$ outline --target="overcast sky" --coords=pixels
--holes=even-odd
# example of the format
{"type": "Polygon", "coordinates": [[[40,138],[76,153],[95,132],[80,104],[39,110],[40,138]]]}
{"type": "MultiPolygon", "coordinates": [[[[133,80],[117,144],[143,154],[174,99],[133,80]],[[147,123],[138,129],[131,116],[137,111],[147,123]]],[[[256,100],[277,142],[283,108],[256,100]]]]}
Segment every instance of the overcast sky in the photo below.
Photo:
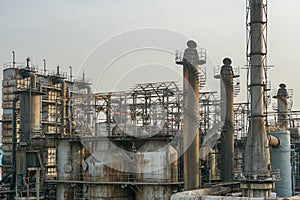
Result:
{"type": "MultiPolygon", "coordinates": [[[[245,53],[246,37],[245,25],[246,13],[246,0],[87,0],[49,0],[45,1],[35,0],[0,0],[0,36],[0,66],[11,61],[11,51],[15,50],[17,61],[24,61],[28,56],[32,58],[34,63],[41,66],[43,58],[47,60],[47,69],[54,69],[59,64],[65,72],[69,70],[68,66],[73,66],[73,71],[75,75],[81,74],[84,68],[87,76],[92,78],[94,82],[94,90],[98,92],[114,89],[125,89],[136,82],[151,81],[159,81],[177,79],[181,74],[180,67],[175,65],[173,52],[177,49],[185,50],[185,39],[195,39],[200,47],[207,49],[208,57],[207,68],[211,69],[215,66],[221,65],[224,57],[230,57],[233,61],[233,67],[243,67],[246,63],[245,53]],[[122,53],[150,46],[154,48],[122,55],[122,53]],[[118,46],[125,51],[119,51],[118,46]],[[148,27],[155,27],[154,31],[148,27]]],[[[286,83],[288,88],[294,89],[294,108],[300,111],[300,92],[298,59],[300,51],[300,11],[300,0],[290,0],[282,1],[274,0],[268,2],[268,64],[276,66],[269,71],[269,78],[272,82],[272,88],[277,89],[280,82],[286,83]]],[[[241,88],[244,92],[246,88],[245,76],[246,71],[241,69],[241,88]]],[[[246,101],[243,91],[237,101],[246,101]]],[[[213,83],[209,83],[207,90],[215,90],[213,83]]],[[[209,82],[213,80],[212,74],[207,73],[209,82]]]]}

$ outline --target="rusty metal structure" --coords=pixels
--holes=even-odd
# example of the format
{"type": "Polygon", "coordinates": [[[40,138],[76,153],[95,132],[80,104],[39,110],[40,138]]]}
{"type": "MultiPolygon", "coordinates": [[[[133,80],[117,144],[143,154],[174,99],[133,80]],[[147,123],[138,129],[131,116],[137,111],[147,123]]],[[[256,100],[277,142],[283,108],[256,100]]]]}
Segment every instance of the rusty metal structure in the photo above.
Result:
{"type": "MultiPolygon", "coordinates": [[[[210,187],[215,183],[237,180],[246,185],[249,181],[242,171],[246,166],[243,160],[246,153],[244,148],[247,135],[247,117],[250,112],[248,103],[233,103],[233,76],[229,62],[224,62],[223,76],[230,76],[228,88],[231,100],[227,101],[226,118],[232,124],[230,130],[231,137],[230,148],[234,145],[232,156],[231,178],[222,178],[222,156],[224,150],[222,136],[225,130],[222,124],[221,107],[222,101],[216,92],[198,91],[200,95],[192,94],[187,100],[185,94],[175,82],[162,82],[138,84],[127,91],[99,93],[92,92],[90,81],[84,77],[78,78],[61,73],[59,67],[53,72],[43,70],[41,71],[28,60],[24,63],[7,64],[4,69],[3,90],[3,104],[2,137],[4,154],[3,159],[3,176],[1,195],[7,199],[119,199],[169,199],[174,192],[184,190],[184,183],[200,184],[195,189],[202,187],[210,187]],[[187,152],[184,145],[185,123],[192,124],[188,129],[198,132],[199,140],[192,151],[201,150],[187,155],[186,159],[191,159],[191,155],[198,155],[198,174],[197,181],[190,181],[188,172],[184,166],[184,157],[187,152]],[[194,115],[188,115],[184,107],[188,99],[193,103],[188,106],[195,106],[194,115]]],[[[297,112],[292,112],[288,106],[277,113],[278,119],[285,114],[282,120],[286,128],[291,130],[292,142],[295,147],[291,155],[295,165],[295,187],[299,187],[299,178],[300,174],[298,145],[300,136],[297,126],[298,122],[297,112]]],[[[202,88],[195,77],[191,77],[195,90],[202,88]]],[[[269,136],[270,144],[277,141],[269,136]]],[[[198,75],[192,71],[184,75],[198,75]]],[[[231,183],[236,186],[238,182],[231,183]]],[[[226,189],[226,193],[231,191],[226,189]]]]}
{"type": "Polygon", "coordinates": [[[155,83],[139,84],[129,91],[112,93],[96,93],[91,96],[80,95],[76,97],[77,101],[74,105],[74,109],[78,113],[74,113],[74,118],[76,123],[80,123],[80,127],[77,131],[82,139],[83,145],[90,155],[84,160],[84,186],[88,192],[83,196],[92,196],[96,198],[117,198],[119,194],[123,199],[131,199],[135,196],[136,199],[150,199],[154,198],[163,199],[169,199],[174,188],[181,184],[178,179],[179,170],[177,161],[178,157],[178,152],[181,151],[182,126],[181,117],[182,108],[181,107],[182,95],[177,86],[174,82],[163,82],[161,83],[155,83]]]}
{"type": "MultiPolygon", "coordinates": [[[[231,180],[233,177],[234,154],[234,129],[233,98],[234,94],[233,93],[233,82],[234,74],[231,65],[231,60],[226,57],[223,61],[223,65],[220,73],[222,85],[221,90],[221,104],[222,104],[221,108],[225,107],[224,120],[224,125],[221,134],[221,176],[222,180],[231,180]]],[[[222,112],[221,110],[221,117],[223,121],[222,112]]]]}
{"type": "Polygon", "coordinates": [[[90,200],[97,199],[114,199],[123,200],[146,199],[241,199],[289,197],[300,191],[300,111],[292,111],[292,90],[286,89],[285,84],[280,84],[279,89],[273,96],[277,103],[273,105],[274,112],[267,112],[267,108],[271,101],[269,83],[266,76],[267,65],[266,61],[267,47],[266,41],[267,9],[266,0],[247,0],[247,61],[249,80],[248,85],[249,97],[248,102],[238,103],[233,101],[240,91],[239,76],[239,69],[232,68],[230,58],[223,59],[223,66],[215,69],[214,77],[220,80],[220,92],[212,91],[205,91],[207,78],[205,65],[207,57],[206,49],[198,48],[196,42],[189,40],[185,52],[175,51],[175,63],[183,66],[183,85],[171,81],[137,84],[125,91],[93,92],[91,82],[84,74],[79,78],[73,76],[71,66],[69,75],[60,71],[59,65],[54,71],[48,71],[45,59],[41,70],[28,59],[23,63],[16,63],[14,51],[12,62],[4,65],[2,87],[2,147],[3,151],[2,164],[3,177],[0,186],[0,198],[21,200],[30,199],[90,200]],[[280,169],[282,176],[280,180],[280,169]]]}
{"type": "MultiPolygon", "coordinates": [[[[5,64],[3,72],[3,88],[2,92],[3,98],[2,136],[3,148],[3,164],[2,166],[4,179],[9,178],[6,183],[8,188],[14,191],[9,198],[22,199],[28,198],[45,199],[49,199],[51,195],[51,191],[56,189],[51,186],[46,184],[47,181],[56,179],[62,176],[62,171],[56,167],[61,165],[61,161],[68,157],[74,162],[73,153],[65,151],[68,146],[68,142],[60,142],[66,138],[71,137],[72,129],[71,98],[75,85],[71,78],[65,74],[59,72],[59,66],[55,72],[40,70],[35,66],[30,63],[30,59],[26,59],[26,63],[16,63],[14,59],[12,63],[5,64]],[[62,159],[56,159],[60,156],[58,152],[65,152],[67,156],[62,159]],[[61,143],[65,144],[62,150],[61,143]]],[[[77,174],[78,170],[73,169],[80,169],[80,160],[77,160],[72,166],[73,175],[77,174]]],[[[74,150],[81,151],[80,143],[74,141],[71,145],[74,150]]],[[[65,164],[62,165],[67,168],[65,164]]]]}
{"type": "Polygon", "coordinates": [[[200,187],[201,177],[200,175],[199,154],[200,147],[199,124],[199,77],[198,79],[199,73],[198,66],[206,63],[206,53],[198,55],[197,48],[197,44],[191,40],[187,42],[188,48],[184,52],[182,59],[176,59],[177,64],[183,65],[183,87],[184,109],[184,118],[183,116],[184,124],[183,132],[184,152],[184,189],[187,190],[196,189],[200,187]]]}
{"type": "Polygon", "coordinates": [[[21,63],[7,64],[4,69],[3,94],[3,147],[4,151],[3,166],[6,199],[94,199],[104,198],[135,199],[146,199],[150,198],[169,199],[172,192],[182,184],[182,172],[179,168],[178,158],[182,151],[182,94],[175,82],[148,83],[135,85],[131,90],[123,92],[107,93],[92,93],[89,81],[83,76],[80,80],[62,73],[59,68],[54,72],[41,71],[27,60],[25,64],[21,63]]]}
{"type": "Polygon", "coordinates": [[[235,79],[239,77],[239,74],[234,72],[234,70],[231,64],[232,61],[228,58],[223,59],[223,65],[220,70],[219,68],[216,68],[214,78],[220,79],[220,96],[221,94],[220,103],[220,118],[222,128],[221,133],[220,147],[221,161],[220,163],[221,167],[221,179],[225,181],[226,180],[233,180],[234,156],[234,131],[235,127],[234,118],[234,98],[239,92],[239,84],[234,84],[234,79],[236,83],[237,81],[235,79]]]}

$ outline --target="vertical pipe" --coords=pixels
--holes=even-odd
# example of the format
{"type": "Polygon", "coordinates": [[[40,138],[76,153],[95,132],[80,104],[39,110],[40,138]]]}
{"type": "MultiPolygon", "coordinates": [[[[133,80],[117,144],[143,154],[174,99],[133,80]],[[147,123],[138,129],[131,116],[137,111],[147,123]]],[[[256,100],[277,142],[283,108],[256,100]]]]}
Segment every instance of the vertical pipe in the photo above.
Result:
{"type": "Polygon", "coordinates": [[[72,70],[72,66],[69,66],[70,74],[70,81],[72,81],[73,77],[72,70]]]}
{"type": "Polygon", "coordinates": [[[30,59],[29,56],[26,60],[26,68],[30,68],[30,59]]]}
{"type": "Polygon", "coordinates": [[[39,200],[40,200],[40,191],[41,187],[39,186],[41,186],[40,177],[41,174],[40,169],[37,169],[35,176],[36,176],[36,199],[39,200]]]}
{"type": "Polygon", "coordinates": [[[107,111],[106,115],[107,113],[106,117],[107,119],[108,135],[110,136],[112,135],[111,128],[111,95],[107,95],[107,109],[106,113],[107,111]]]}
{"type": "Polygon", "coordinates": [[[216,154],[215,150],[211,149],[210,148],[209,158],[210,174],[210,180],[215,180],[217,177],[216,159],[216,154]]]}
{"type": "Polygon", "coordinates": [[[183,59],[184,93],[184,126],[183,124],[184,132],[184,149],[185,151],[183,156],[184,158],[184,189],[189,190],[196,189],[200,187],[200,178],[199,151],[200,146],[199,131],[199,91],[198,68],[199,58],[198,53],[196,49],[197,45],[194,41],[187,41],[188,48],[185,50],[183,59]]]}
{"type": "Polygon", "coordinates": [[[66,135],[67,119],[67,113],[66,115],[67,111],[66,96],[67,90],[66,83],[62,78],[61,83],[61,96],[62,100],[61,111],[61,116],[62,130],[62,134],[65,135],[66,135]]]}
{"type": "Polygon", "coordinates": [[[43,59],[43,63],[44,71],[44,76],[46,73],[46,61],[47,60],[43,59]]]}
{"type": "Polygon", "coordinates": [[[16,65],[15,58],[15,51],[12,51],[12,56],[13,64],[13,68],[15,68],[15,63],[16,65]]]}
{"type": "Polygon", "coordinates": [[[221,99],[224,108],[225,114],[225,119],[223,128],[221,134],[221,175],[222,181],[232,180],[234,160],[234,127],[233,122],[234,124],[233,91],[233,75],[234,77],[233,70],[231,65],[231,61],[228,57],[223,60],[224,65],[222,66],[221,73],[221,82],[224,84],[220,84],[225,88],[221,88],[221,96],[224,99],[221,99]]]}
{"type": "Polygon", "coordinates": [[[16,120],[17,120],[16,106],[18,99],[19,101],[19,96],[16,96],[13,100],[13,128],[12,133],[13,131],[12,140],[12,178],[10,184],[10,189],[13,190],[15,189],[16,177],[16,154],[17,136],[17,124],[16,120]]]}

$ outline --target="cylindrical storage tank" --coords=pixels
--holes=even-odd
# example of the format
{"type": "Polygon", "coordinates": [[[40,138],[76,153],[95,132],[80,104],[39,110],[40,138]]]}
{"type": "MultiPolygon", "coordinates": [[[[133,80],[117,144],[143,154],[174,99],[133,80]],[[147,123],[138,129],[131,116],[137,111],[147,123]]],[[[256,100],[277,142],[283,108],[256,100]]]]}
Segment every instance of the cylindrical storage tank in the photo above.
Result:
{"type": "Polygon", "coordinates": [[[131,171],[132,163],[128,156],[122,151],[114,148],[114,144],[109,144],[109,141],[104,140],[102,141],[97,141],[96,145],[97,145],[95,152],[83,162],[83,180],[97,182],[95,181],[102,182],[127,182],[129,177],[129,172],[131,171]]]}
{"type": "Polygon", "coordinates": [[[178,182],[177,151],[170,145],[164,141],[149,141],[140,148],[137,153],[136,160],[137,182],[145,183],[140,186],[136,193],[136,199],[170,199],[171,195],[172,187],[172,182],[174,183],[178,182]],[[147,185],[147,183],[155,183],[158,185],[147,185]],[[168,185],[163,185],[166,183],[171,183],[168,185]],[[159,183],[165,183],[160,185],[159,183]]]}
{"type": "Polygon", "coordinates": [[[280,171],[280,178],[281,180],[275,183],[275,191],[279,197],[288,197],[292,196],[292,188],[291,171],[291,167],[290,156],[291,152],[290,143],[290,132],[286,130],[284,131],[272,132],[270,134],[280,139],[280,143],[279,147],[271,148],[271,162],[273,171],[279,169],[280,171]]]}
{"type": "Polygon", "coordinates": [[[29,143],[36,132],[40,131],[41,126],[40,125],[41,102],[41,98],[40,94],[28,91],[25,91],[20,93],[20,129],[21,133],[20,136],[20,140],[29,143]]]}

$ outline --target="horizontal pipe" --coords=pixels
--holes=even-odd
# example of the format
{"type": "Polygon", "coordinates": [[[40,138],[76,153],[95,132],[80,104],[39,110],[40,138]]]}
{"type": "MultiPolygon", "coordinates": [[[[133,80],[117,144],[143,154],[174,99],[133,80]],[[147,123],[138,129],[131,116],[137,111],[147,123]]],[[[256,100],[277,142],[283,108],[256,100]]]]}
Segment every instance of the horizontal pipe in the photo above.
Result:
{"type": "Polygon", "coordinates": [[[101,185],[164,185],[162,186],[169,185],[182,185],[185,183],[181,182],[168,182],[164,183],[144,182],[127,182],[129,181],[121,182],[109,182],[89,181],[70,180],[53,180],[47,179],[49,180],[45,180],[45,182],[50,183],[66,183],[83,184],[101,185]]]}
{"type": "MultiPolygon", "coordinates": [[[[212,188],[204,188],[195,190],[191,190],[177,193],[172,195],[171,198],[171,200],[184,200],[205,199],[209,197],[210,196],[214,196],[210,199],[216,199],[214,195],[219,196],[220,196],[220,199],[222,199],[225,197],[221,195],[223,195],[227,194],[231,192],[231,188],[229,187],[216,187],[212,188]]],[[[230,199],[234,198],[235,197],[230,197],[230,199]]],[[[240,197],[237,198],[240,199],[240,197]]]]}

